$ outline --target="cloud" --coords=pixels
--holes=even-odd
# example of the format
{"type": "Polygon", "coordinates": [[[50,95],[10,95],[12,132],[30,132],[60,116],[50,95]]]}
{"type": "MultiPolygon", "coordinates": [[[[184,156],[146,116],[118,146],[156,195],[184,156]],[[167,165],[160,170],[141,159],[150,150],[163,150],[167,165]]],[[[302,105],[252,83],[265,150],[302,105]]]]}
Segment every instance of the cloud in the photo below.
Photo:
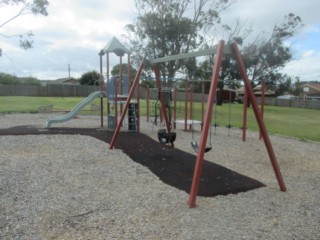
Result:
{"type": "Polygon", "coordinates": [[[315,52],[313,50],[309,50],[304,52],[303,51],[303,55],[302,53],[303,58],[307,58],[312,56],[312,54],[313,56],[315,52]]]}
{"type": "MultiPolygon", "coordinates": [[[[0,71],[12,73],[23,76],[30,75],[45,79],[52,79],[67,76],[67,68],[70,63],[72,76],[79,76],[86,71],[99,70],[99,60],[98,53],[112,37],[116,36],[120,40],[126,24],[131,23],[135,16],[134,0],[109,1],[103,0],[88,1],[84,0],[70,1],[72,0],[58,1],[51,0],[48,10],[49,14],[47,17],[30,15],[21,17],[12,22],[1,30],[7,34],[23,33],[32,29],[35,35],[34,40],[34,48],[28,51],[21,50],[18,46],[18,39],[1,39],[0,46],[3,50],[4,56],[0,58],[0,71]]],[[[289,42],[294,58],[284,70],[306,80],[314,79],[320,71],[316,63],[319,62],[320,45],[318,41],[320,37],[320,27],[318,15],[319,0],[300,1],[296,0],[238,0],[225,11],[221,13],[223,23],[234,24],[237,17],[251,25],[256,32],[262,31],[271,32],[274,25],[283,19],[284,15],[292,12],[300,16],[305,24],[300,34],[289,42]]],[[[0,8],[0,22],[12,15],[17,10],[10,6],[10,10],[4,12],[0,8]]],[[[119,63],[119,59],[111,54],[110,61],[112,66],[119,63]]]]}
{"type": "Polygon", "coordinates": [[[319,67],[320,57],[320,52],[316,52],[311,50],[303,53],[301,58],[295,59],[288,63],[283,70],[284,73],[286,73],[291,76],[298,77],[299,77],[301,81],[310,81],[319,80],[320,78],[320,71],[319,67]]]}
{"type": "MultiPolygon", "coordinates": [[[[119,36],[123,31],[124,26],[130,22],[128,19],[132,16],[132,1],[128,0],[123,0],[118,2],[112,1],[87,1],[81,0],[79,1],[50,1],[49,10],[49,14],[47,17],[30,15],[20,17],[13,21],[2,30],[8,34],[24,33],[32,28],[35,35],[33,49],[26,51],[21,50],[18,46],[18,39],[4,39],[0,47],[2,48],[5,55],[0,61],[0,71],[22,75],[30,75],[47,79],[54,79],[66,74],[68,63],[73,67],[73,75],[77,77],[87,70],[98,70],[98,52],[102,49],[112,36],[119,36]]],[[[11,7],[8,12],[0,15],[0,21],[4,21],[14,14],[18,10],[11,7]]],[[[111,56],[111,64],[117,64],[116,59],[111,56]]]]}

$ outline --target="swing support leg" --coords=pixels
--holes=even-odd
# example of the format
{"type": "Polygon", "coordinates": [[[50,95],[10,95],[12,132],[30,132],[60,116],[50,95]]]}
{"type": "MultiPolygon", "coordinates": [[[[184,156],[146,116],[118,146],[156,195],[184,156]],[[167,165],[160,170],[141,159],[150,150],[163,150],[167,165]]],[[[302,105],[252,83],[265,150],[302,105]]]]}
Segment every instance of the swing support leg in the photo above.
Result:
{"type": "Polygon", "coordinates": [[[265,125],[256,100],[254,96],[253,90],[248,78],[247,75],[245,66],[240,54],[240,52],[236,44],[234,42],[231,46],[235,58],[238,66],[238,68],[243,79],[244,83],[246,87],[246,91],[248,92],[248,96],[258,124],[260,129],[260,132],[264,141],[271,163],[277,179],[280,190],[285,192],[286,188],[280,169],[276,159],[275,153],[274,153],[271,142],[268,135],[265,125]]]}
{"type": "MultiPolygon", "coordinates": [[[[203,126],[203,130],[201,136],[198,154],[197,155],[196,164],[193,177],[189,200],[189,207],[191,208],[195,207],[196,198],[198,191],[200,180],[201,172],[203,164],[203,160],[208,132],[212,113],[219,75],[219,72],[222,60],[223,55],[224,41],[220,41],[217,50],[216,58],[215,63],[213,70],[210,89],[208,98],[207,109],[205,115],[203,126]]],[[[245,85],[246,90],[254,112],[263,139],[274,171],[281,191],[286,191],[286,187],[281,174],[280,169],[278,164],[265,126],[256,100],[254,96],[253,90],[248,79],[245,66],[236,43],[231,44],[231,49],[236,61],[241,75],[245,85]]]]}
{"type": "Polygon", "coordinates": [[[202,167],[203,163],[203,159],[205,151],[206,142],[209,130],[211,119],[214,103],[218,81],[219,76],[219,72],[222,60],[223,55],[224,41],[220,41],[218,46],[217,51],[216,59],[213,71],[210,89],[208,99],[207,105],[207,109],[205,113],[202,131],[199,148],[196,161],[192,183],[189,200],[189,207],[191,208],[195,207],[196,198],[198,191],[199,186],[202,167]]]}
{"type": "MultiPolygon", "coordinates": [[[[170,136],[171,130],[171,126],[170,124],[168,115],[166,109],[163,93],[161,89],[162,89],[161,85],[160,76],[160,72],[157,66],[158,65],[154,65],[154,74],[155,72],[157,86],[159,90],[160,100],[160,110],[162,113],[165,119],[166,127],[168,135],[169,136],[170,136]]],[[[170,141],[171,147],[174,147],[174,145],[173,141],[170,141]]],[[[169,112],[171,111],[169,107],[169,112]]],[[[170,117],[171,119],[171,114],[170,117]]]]}
{"type": "Polygon", "coordinates": [[[117,124],[116,129],[112,137],[110,144],[109,149],[113,149],[117,138],[119,134],[121,126],[123,125],[123,121],[131,99],[133,96],[135,89],[138,85],[140,77],[143,68],[144,62],[144,58],[141,62],[137,72],[131,88],[128,95],[123,111],[122,111],[119,124],[117,124]]]}

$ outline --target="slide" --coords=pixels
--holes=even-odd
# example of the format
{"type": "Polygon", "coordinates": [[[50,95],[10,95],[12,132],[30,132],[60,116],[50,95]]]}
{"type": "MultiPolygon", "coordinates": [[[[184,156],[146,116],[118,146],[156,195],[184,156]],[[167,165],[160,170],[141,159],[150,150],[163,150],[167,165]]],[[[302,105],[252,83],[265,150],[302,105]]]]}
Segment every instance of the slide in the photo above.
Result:
{"type": "MultiPolygon", "coordinates": [[[[68,113],[66,115],[60,116],[53,118],[47,120],[46,125],[47,128],[52,127],[50,126],[54,123],[59,123],[67,121],[73,118],[78,115],[79,112],[87,105],[91,103],[94,99],[99,97],[101,96],[101,92],[100,91],[96,91],[96,92],[91,93],[88,97],[83,100],[78,104],[68,113]]],[[[103,96],[106,96],[106,92],[102,92],[103,96]]]]}

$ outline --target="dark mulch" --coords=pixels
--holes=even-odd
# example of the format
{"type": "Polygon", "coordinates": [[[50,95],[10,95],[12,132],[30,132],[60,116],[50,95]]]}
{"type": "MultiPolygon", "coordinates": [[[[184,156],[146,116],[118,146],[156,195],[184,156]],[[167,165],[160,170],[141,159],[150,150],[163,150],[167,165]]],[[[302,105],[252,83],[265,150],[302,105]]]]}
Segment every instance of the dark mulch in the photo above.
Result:
{"type": "MultiPolygon", "coordinates": [[[[121,149],[134,161],[147,167],[165,183],[189,193],[190,191],[194,168],[196,159],[196,155],[190,154],[175,148],[171,148],[161,144],[142,133],[121,132],[118,137],[115,144],[115,148],[121,149]]],[[[264,184],[253,179],[214,163],[204,160],[199,189],[198,196],[212,197],[218,195],[234,194],[251,190],[265,186],[264,184]]],[[[19,126],[6,129],[0,129],[0,135],[27,135],[50,134],[78,134],[91,136],[100,140],[110,143],[113,133],[109,131],[100,129],[68,128],[58,128],[40,129],[30,126],[19,126]]]]}

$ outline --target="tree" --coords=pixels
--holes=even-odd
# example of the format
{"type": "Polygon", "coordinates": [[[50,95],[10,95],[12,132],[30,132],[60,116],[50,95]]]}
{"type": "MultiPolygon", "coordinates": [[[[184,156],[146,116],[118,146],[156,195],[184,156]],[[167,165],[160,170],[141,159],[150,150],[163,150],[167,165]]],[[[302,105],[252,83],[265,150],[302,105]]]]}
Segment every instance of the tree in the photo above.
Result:
{"type": "MultiPolygon", "coordinates": [[[[284,20],[280,24],[275,24],[271,32],[272,33],[259,33],[254,37],[250,38],[254,40],[250,42],[246,39],[253,33],[251,27],[247,27],[238,20],[236,22],[235,26],[231,27],[227,25],[221,25],[224,31],[226,43],[236,42],[240,47],[252,86],[254,87],[260,84],[262,80],[266,80],[267,88],[277,90],[277,84],[281,84],[281,89],[279,93],[283,91],[284,88],[288,90],[288,77],[280,73],[281,68],[284,67],[287,62],[291,60],[292,56],[290,51],[290,47],[287,42],[292,37],[300,30],[303,25],[300,17],[292,13],[284,16],[284,20]]],[[[218,88],[222,89],[225,84],[231,86],[236,83],[235,79],[242,79],[238,72],[236,63],[232,56],[224,56],[221,67],[220,75],[220,79],[225,81],[219,83],[218,88]]],[[[205,64],[205,71],[212,71],[213,60],[211,59],[210,64],[205,64]]]]}
{"type": "MultiPolygon", "coordinates": [[[[47,8],[49,4],[50,3],[46,0],[12,0],[0,0],[0,10],[2,7],[2,9],[10,5],[15,5],[20,7],[16,14],[9,18],[9,19],[2,23],[0,23],[0,31],[3,27],[11,22],[17,18],[24,15],[30,14],[47,16],[48,15],[47,8]]],[[[1,32],[0,32],[0,36],[6,38],[11,38],[18,37],[20,41],[20,47],[25,50],[29,49],[33,47],[33,41],[32,39],[34,35],[32,31],[30,31],[26,33],[18,33],[14,35],[9,36],[1,32]]]]}
{"type": "Polygon", "coordinates": [[[100,73],[98,73],[98,72],[94,70],[95,71],[90,71],[83,74],[82,75],[79,80],[80,84],[83,85],[99,85],[100,79],[100,73]]]}
{"type": "MultiPolygon", "coordinates": [[[[210,28],[220,21],[219,13],[227,7],[229,0],[216,0],[218,1],[206,0],[193,1],[187,0],[135,0],[138,16],[134,23],[126,26],[128,33],[127,37],[130,43],[133,56],[133,60],[142,59],[143,55],[149,58],[155,58],[182,53],[187,53],[193,50],[199,49],[205,40],[205,35],[204,31],[210,28]]],[[[159,68],[163,77],[169,79],[170,86],[176,73],[186,63],[182,60],[178,60],[159,64],[159,68]]]]}
{"type": "Polygon", "coordinates": [[[303,83],[301,82],[299,77],[296,77],[296,80],[292,89],[291,93],[295,96],[299,96],[301,92],[302,93],[303,91],[303,86],[302,88],[303,83]]]}
{"type": "MultiPolygon", "coordinates": [[[[120,64],[116,64],[118,65],[115,65],[111,71],[111,74],[114,75],[120,75],[120,67],[121,65],[120,64]]],[[[130,65],[130,80],[133,80],[137,72],[137,70],[130,65]]],[[[122,64],[122,70],[123,75],[128,75],[128,64],[124,63],[126,64],[122,64]]]]}
{"type": "Polygon", "coordinates": [[[141,87],[145,88],[149,87],[150,88],[154,88],[156,87],[156,83],[155,80],[151,80],[145,79],[141,81],[140,86],[141,87]]]}
{"type": "Polygon", "coordinates": [[[271,86],[275,84],[277,80],[286,77],[279,73],[282,68],[293,58],[290,51],[290,46],[286,42],[298,32],[301,28],[303,26],[301,18],[292,13],[290,13],[284,17],[283,22],[274,26],[272,31],[270,35],[265,36],[260,33],[256,39],[251,43],[246,45],[243,49],[243,54],[245,59],[245,63],[247,67],[248,73],[252,81],[256,85],[260,84],[261,80],[266,79],[267,81],[267,86],[271,86]]]}
{"type": "Polygon", "coordinates": [[[276,84],[275,85],[275,92],[276,96],[279,96],[290,93],[291,92],[291,88],[292,80],[290,76],[286,75],[284,75],[278,73],[273,75],[272,79],[278,83],[276,84]]]}

